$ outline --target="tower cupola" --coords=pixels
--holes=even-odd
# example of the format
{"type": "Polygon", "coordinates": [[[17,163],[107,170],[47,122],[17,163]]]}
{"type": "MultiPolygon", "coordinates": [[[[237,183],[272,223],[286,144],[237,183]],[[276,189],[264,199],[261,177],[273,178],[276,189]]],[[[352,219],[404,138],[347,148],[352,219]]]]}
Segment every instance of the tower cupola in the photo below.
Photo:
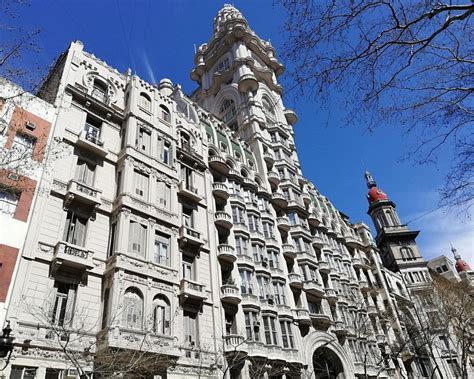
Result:
{"type": "Polygon", "coordinates": [[[369,204],[376,203],[374,202],[388,200],[388,196],[380,189],[378,188],[374,179],[369,171],[365,171],[365,177],[367,182],[367,186],[369,189],[367,197],[368,199],[369,204]]]}

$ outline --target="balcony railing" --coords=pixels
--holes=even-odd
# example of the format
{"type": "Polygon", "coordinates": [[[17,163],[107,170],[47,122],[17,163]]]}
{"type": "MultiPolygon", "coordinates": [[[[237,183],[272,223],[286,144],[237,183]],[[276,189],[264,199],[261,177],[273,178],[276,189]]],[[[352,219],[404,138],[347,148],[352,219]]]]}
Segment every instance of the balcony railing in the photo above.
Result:
{"type": "Polygon", "coordinates": [[[83,269],[90,269],[93,267],[92,260],[92,252],[91,252],[83,247],[71,244],[65,241],[59,241],[56,245],[54,251],[54,258],[57,263],[67,266],[83,269]]]}
{"type": "Polygon", "coordinates": [[[102,203],[99,196],[102,192],[98,190],[87,184],[81,182],[75,179],[71,179],[68,183],[67,188],[68,193],[74,196],[74,198],[86,203],[93,204],[93,205],[102,203]]]}
{"type": "Polygon", "coordinates": [[[190,298],[198,299],[199,300],[203,300],[207,298],[207,294],[205,292],[205,286],[190,280],[186,279],[182,279],[180,285],[180,295],[184,297],[185,299],[190,298]]]}
{"type": "Polygon", "coordinates": [[[236,258],[235,250],[233,246],[226,244],[219,244],[217,248],[217,254],[220,259],[232,262],[235,262],[236,258]]]}

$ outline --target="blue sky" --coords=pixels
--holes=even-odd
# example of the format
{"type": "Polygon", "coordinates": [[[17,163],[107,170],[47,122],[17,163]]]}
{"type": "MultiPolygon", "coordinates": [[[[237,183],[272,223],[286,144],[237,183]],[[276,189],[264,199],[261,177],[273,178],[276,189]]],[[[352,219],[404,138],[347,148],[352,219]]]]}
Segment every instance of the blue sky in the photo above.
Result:
{"type": "MultiPolygon", "coordinates": [[[[450,163],[445,152],[439,153],[437,165],[418,166],[401,159],[408,146],[414,142],[414,136],[407,136],[395,125],[382,125],[374,133],[368,133],[363,125],[345,125],[341,120],[343,112],[335,102],[329,109],[320,109],[317,99],[301,98],[295,99],[288,95],[286,106],[296,110],[300,120],[295,127],[296,143],[304,173],[340,210],[349,215],[354,222],[361,220],[372,225],[367,215],[366,187],[363,176],[366,167],[371,171],[379,185],[397,204],[398,211],[403,222],[409,222],[410,228],[422,230],[418,241],[425,257],[449,253],[449,242],[453,243],[464,256],[474,264],[474,221],[461,218],[456,212],[435,211],[438,199],[437,190],[450,163]]],[[[224,3],[219,1],[163,0],[100,0],[31,0],[30,7],[21,7],[21,17],[14,22],[29,28],[40,27],[40,53],[25,58],[24,65],[37,62],[45,72],[54,59],[75,39],[82,40],[86,49],[123,73],[128,67],[147,81],[154,82],[166,77],[181,85],[186,93],[191,93],[196,86],[188,77],[193,65],[194,45],[198,46],[208,40],[212,32],[213,18],[224,3]]],[[[285,19],[284,11],[271,0],[237,0],[232,2],[243,14],[260,37],[271,40],[278,52],[284,41],[283,23],[285,19]]],[[[281,80],[285,85],[284,74],[281,80]]]]}

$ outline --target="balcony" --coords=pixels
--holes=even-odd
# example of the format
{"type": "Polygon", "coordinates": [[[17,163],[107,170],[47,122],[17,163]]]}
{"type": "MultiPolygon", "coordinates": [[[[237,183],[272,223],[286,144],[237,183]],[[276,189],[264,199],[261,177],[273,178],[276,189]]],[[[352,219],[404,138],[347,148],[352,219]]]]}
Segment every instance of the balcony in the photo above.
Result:
{"type": "Polygon", "coordinates": [[[378,333],[377,335],[376,333],[376,338],[378,346],[379,345],[385,345],[386,343],[386,336],[384,334],[378,333]]]}
{"type": "Polygon", "coordinates": [[[301,276],[299,273],[291,272],[289,273],[288,274],[288,280],[290,287],[294,288],[299,290],[303,288],[303,284],[301,276]]]}
{"type": "Polygon", "coordinates": [[[189,280],[187,279],[182,279],[180,283],[180,296],[182,300],[193,300],[201,302],[207,299],[207,295],[205,290],[205,286],[189,280]]]}
{"type": "Polygon", "coordinates": [[[324,240],[318,235],[314,235],[312,238],[312,245],[317,248],[320,249],[324,247],[324,240]]]}
{"type": "Polygon", "coordinates": [[[215,156],[210,156],[208,160],[209,166],[212,169],[223,174],[227,175],[229,172],[230,168],[227,164],[224,158],[214,155],[215,156]]]}
{"type": "Polygon", "coordinates": [[[228,187],[226,183],[219,182],[215,182],[214,184],[213,182],[213,195],[224,200],[226,200],[228,199],[230,195],[228,187]]]}
{"type": "Polygon", "coordinates": [[[107,361],[106,365],[109,365],[108,357],[115,357],[115,364],[120,364],[120,362],[129,362],[125,358],[135,351],[141,354],[145,351],[151,356],[147,361],[149,364],[149,368],[157,366],[156,371],[164,369],[163,363],[166,362],[171,366],[181,355],[178,345],[172,336],[151,334],[147,331],[126,328],[121,326],[115,326],[101,331],[97,337],[98,344],[97,349],[102,352],[107,349],[111,350],[103,355],[99,353],[99,356],[105,356],[107,361]],[[156,354],[154,358],[151,354],[156,354]]]}
{"type": "Polygon", "coordinates": [[[96,136],[92,133],[88,133],[85,129],[79,137],[76,143],[78,147],[88,151],[98,156],[103,158],[107,155],[107,151],[104,147],[104,143],[96,136]]]}
{"type": "Polygon", "coordinates": [[[230,334],[225,336],[224,335],[225,349],[225,353],[228,354],[242,353],[246,356],[245,349],[245,337],[240,335],[234,334],[230,334]]]}
{"type": "Polygon", "coordinates": [[[301,324],[306,325],[311,325],[312,322],[308,310],[304,308],[298,308],[293,310],[294,318],[295,320],[301,324]]]}
{"type": "Polygon", "coordinates": [[[271,168],[273,165],[275,161],[274,155],[269,151],[265,151],[263,154],[263,157],[267,165],[267,167],[271,168]]]}
{"type": "Polygon", "coordinates": [[[278,173],[274,171],[268,171],[268,179],[271,184],[276,187],[277,186],[280,184],[280,177],[278,173]]]}
{"type": "Polygon", "coordinates": [[[236,261],[237,257],[235,253],[235,250],[233,246],[226,244],[221,244],[217,246],[217,257],[222,260],[225,261],[230,262],[232,263],[236,261]]]}
{"type": "Polygon", "coordinates": [[[332,323],[332,322],[331,318],[327,315],[323,313],[317,312],[313,310],[310,310],[309,316],[313,324],[316,328],[322,328],[320,329],[326,330],[332,323]]]}
{"type": "Polygon", "coordinates": [[[378,313],[378,312],[377,308],[373,305],[369,305],[368,307],[367,305],[367,313],[370,315],[377,315],[378,313]]]}
{"type": "Polygon", "coordinates": [[[287,217],[278,217],[276,221],[277,225],[278,228],[283,231],[287,232],[290,230],[290,226],[289,221],[287,217]]]}
{"type": "Polygon", "coordinates": [[[61,266],[74,268],[78,270],[91,270],[94,266],[92,262],[92,257],[93,253],[83,247],[77,246],[64,241],[59,241],[56,245],[54,249],[53,265],[55,269],[61,266]]]}
{"type": "Polygon", "coordinates": [[[256,191],[258,187],[258,185],[253,179],[246,177],[244,177],[242,182],[242,186],[246,188],[253,189],[251,190],[256,191]]]}
{"type": "Polygon", "coordinates": [[[232,228],[233,224],[232,220],[232,216],[228,213],[224,211],[216,211],[215,214],[215,221],[214,221],[216,226],[219,227],[229,230],[232,228]]]}
{"type": "Polygon", "coordinates": [[[308,192],[303,192],[301,196],[302,199],[306,207],[307,206],[311,203],[311,197],[308,192]]]}
{"type": "Polygon", "coordinates": [[[359,287],[362,292],[366,292],[370,291],[370,287],[367,281],[365,280],[359,280],[359,287]]]}
{"type": "Polygon", "coordinates": [[[321,221],[321,217],[315,210],[308,215],[308,223],[312,226],[316,227],[320,225],[321,221]]]}
{"type": "Polygon", "coordinates": [[[339,321],[339,320],[335,322],[334,328],[334,332],[339,338],[348,334],[348,331],[343,321],[339,321]]]}
{"type": "Polygon", "coordinates": [[[242,303],[242,305],[247,305],[247,306],[255,308],[260,309],[261,305],[258,296],[248,291],[245,293],[241,291],[242,303]]]}
{"type": "Polygon", "coordinates": [[[338,299],[337,293],[336,290],[335,290],[331,288],[325,288],[325,291],[328,302],[332,303],[336,303],[338,299]]]}
{"type": "Polygon", "coordinates": [[[312,295],[319,297],[324,297],[326,293],[325,294],[325,290],[322,285],[317,282],[316,280],[310,279],[311,280],[307,280],[303,281],[303,287],[304,291],[312,295]]]}
{"type": "Polygon", "coordinates": [[[67,201],[77,200],[77,201],[88,205],[97,206],[101,205],[102,202],[100,198],[102,191],[96,189],[86,184],[80,182],[72,178],[67,185],[67,190],[66,197],[67,201]]]}
{"type": "Polygon", "coordinates": [[[351,259],[353,267],[359,269],[361,269],[363,266],[361,259],[357,257],[354,257],[351,259]]]}
{"type": "Polygon", "coordinates": [[[288,200],[284,197],[282,193],[277,192],[273,192],[275,193],[272,193],[271,201],[273,205],[279,208],[286,208],[288,204],[288,200]]]}
{"type": "Polygon", "coordinates": [[[203,241],[201,237],[201,233],[197,231],[190,227],[184,225],[180,227],[179,231],[179,235],[180,243],[184,245],[190,245],[198,247],[202,246],[204,242],[203,241]]]}
{"type": "Polygon", "coordinates": [[[237,286],[233,284],[225,284],[221,286],[221,301],[224,303],[232,304],[236,305],[240,303],[241,302],[241,298],[240,293],[238,286],[237,286]]]}
{"type": "Polygon", "coordinates": [[[331,273],[331,268],[328,262],[324,260],[320,260],[318,263],[318,268],[320,272],[327,274],[331,273]]]}
{"type": "Polygon", "coordinates": [[[355,236],[349,235],[345,237],[345,241],[348,246],[352,248],[356,248],[360,246],[360,242],[357,240],[355,236]]]}
{"type": "Polygon", "coordinates": [[[298,119],[296,114],[292,109],[286,108],[285,108],[283,112],[288,123],[293,126],[294,125],[295,125],[298,119]]]}
{"type": "Polygon", "coordinates": [[[199,195],[197,187],[195,187],[190,183],[183,180],[179,183],[178,194],[194,202],[199,202],[204,198],[200,195],[199,195]]]}
{"type": "Polygon", "coordinates": [[[295,259],[297,255],[296,254],[295,247],[291,244],[286,243],[282,245],[282,247],[283,255],[288,258],[293,259],[295,259]]]}

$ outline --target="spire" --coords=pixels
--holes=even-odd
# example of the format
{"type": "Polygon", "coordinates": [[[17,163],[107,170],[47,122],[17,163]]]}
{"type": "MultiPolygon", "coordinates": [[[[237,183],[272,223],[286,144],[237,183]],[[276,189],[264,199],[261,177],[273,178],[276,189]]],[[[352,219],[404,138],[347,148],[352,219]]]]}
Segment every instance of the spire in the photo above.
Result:
{"type": "Polygon", "coordinates": [[[371,174],[367,169],[365,172],[365,176],[367,183],[367,187],[370,188],[375,187],[376,185],[376,183],[371,174]]]}
{"type": "Polygon", "coordinates": [[[461,256],[453,246],[451,244],[451,250],[453,254],[456,261],[455,266],[456,269],[458,273],[469,271],[471,271],[471,269],[468,263],[461,258],[461,256]]]}
{"type": "Polygon", "coordinates": [[[452,252],[455,259],[456,260],[461,259],[461,257],[459,253],[457,253],[457,251],[452,245],[451,243],[451,252],[452,252]]]}

